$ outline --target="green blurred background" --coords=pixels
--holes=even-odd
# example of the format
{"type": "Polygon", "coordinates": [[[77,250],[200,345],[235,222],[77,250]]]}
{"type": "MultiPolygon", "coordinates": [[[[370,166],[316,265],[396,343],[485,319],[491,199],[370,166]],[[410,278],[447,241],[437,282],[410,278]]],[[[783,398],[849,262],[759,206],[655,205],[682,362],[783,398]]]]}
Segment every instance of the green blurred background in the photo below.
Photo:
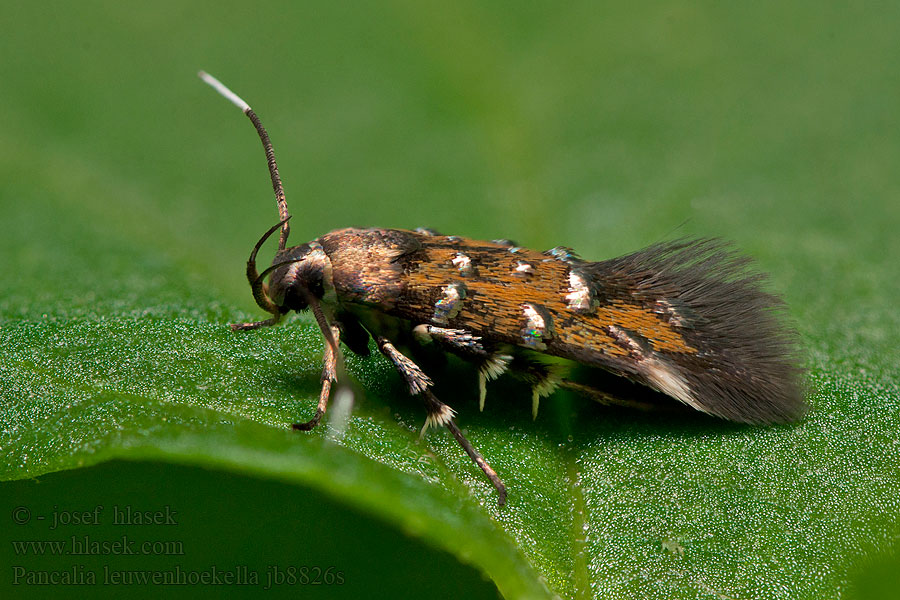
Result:
{"type": "MultiPolygon", "coordinates": [[[[5,519],[17,505],[39,514],[94,505],[177,506],[188,569],[219,565],[333,564],[348,574],[347,585],[273,589],[266,593],[401,597],[496,597],[495,583],[507,597],[579,596],[819,598],[845,596],[858,574],[870,598],[896,555],[898,534],[898,412],[900,209],[900,4],[883,2],[644,3],[390,2],[379,3],[6,3],[0,21],[0,450],[6,461],[0,493],[5,552],[0,586],[10,584],[14,564],[47,570],[72,566],[72,559],[21,558],[8,541],[54,537],[34,522],[20,526],[5,519]],[[474,238],[511,238],[532,248],[570,245],[588,259],[606,258],[678,235],[722,236],[755,257],[789,305],[808,358],[813,415],[799,428],[761,431],[606,413],[564,396],[543,423],[531,423],[525,390],[500,387],[522,402],[496,400],[480,417],[470,401],[473,386],[454,388],[472,437],[520,495],[506,512],[496,510],[490,490],[442,434],[414,443],[422,416],[385,364],[351,360],[349,368],[366,392],[337,455],[323,432],[298,442],[283,425],[309,409],[316,392],[322,345],[306,321],[236,338],[224,323],[259,317],[242,274],[251,245],[277,218],[260,145],[245,118],[195,77],[200,68],[216,75],[254,106],[273,138],[290,205],[295,244],[342,226],[428,227],[474,238]],[[596,425],[579,424],[568,411],[589,414],[596,425]]],[[[164,568],[171,559],[106,557],[81,561],[86,568],[164,568]]],[[[16,586],[17,594],[122,593],[123,588],[16,586]]],[[[120,527],[65,532],[115,538],[120,527]]],[[[223,588],[189,585],[188,595],[218,594],[223,588]]],[[[139,535],[169,539],[170,530],[141,529],[139,535]]],[[[131,595],[156,595],[154,586],[130,586],[131,595]]]]}

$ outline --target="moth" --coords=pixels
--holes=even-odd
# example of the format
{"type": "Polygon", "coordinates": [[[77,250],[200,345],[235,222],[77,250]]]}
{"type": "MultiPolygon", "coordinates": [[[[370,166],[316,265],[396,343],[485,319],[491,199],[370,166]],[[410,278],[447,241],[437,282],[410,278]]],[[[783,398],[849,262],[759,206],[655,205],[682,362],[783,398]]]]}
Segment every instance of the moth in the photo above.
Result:
{"type": "Polygon", "coordinates": [[[201,72],[200,77],[242,110],[255,126],[265,151],[280,218],[254,245],[245,270],[256,304],[272,316],[265,320],[231,325],[234,330],[250,330],[276,324],[289,311],[311,311],[326,342],[321,390],[315,414],[308,422],[292,424],[295,430],[310,430],[321,421],[340,370],[341,344],[358,355],[368,355],[370,338],[403,378],[411,395],[422,399],[426,413],[424,432],[431,426],[445,426],[496,488],[502,506],[508,493],[500,478],[458,428],[455,410],[434,395],[432,379],[400,349],[432,345],[472,363],[477,371],[480,409],[485,405],[487,382],[508,373],[531,384],[533,417],[537,416],[540,400],[560,388],[574,390],[603,403],[642,407],[680,403],[707,414],[742,423],[763,424],[794,421],[805,413],[796,334],[785,322],[783,301],[764,290],[765,276],[752,270],[749,259],[715,239],[685,239],[660,243],[616,259],[588,262],[566,247],[540,252],[521,247],[507,240],[480,241],[424,230],[349,228],[333,231],[307,243],[288,247],[289,213],[269,136],[251,107],[211,75],[201,72]],[[255,261],[262,244],[280,228],[278,250],[270,266],[259,273],[255,261]],[[572,376],[574,370],[588,373],[586,378],[572,376]]]}

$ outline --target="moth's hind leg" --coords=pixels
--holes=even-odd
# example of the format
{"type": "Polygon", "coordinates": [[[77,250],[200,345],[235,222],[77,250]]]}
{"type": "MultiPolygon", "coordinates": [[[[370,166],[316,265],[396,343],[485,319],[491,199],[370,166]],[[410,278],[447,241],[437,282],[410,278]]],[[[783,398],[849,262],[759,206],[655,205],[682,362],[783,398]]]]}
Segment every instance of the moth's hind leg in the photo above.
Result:
{"type": "Polygon", "coordinates": [[[526,354],[518,353],[509,365],[509,373],[517,379],[524,382],[530,386],[532,391],[532,419],[536,420],[538,413],[541,398],[550,396],[562,382],[564,373],[568,370],[565,365],[553,362],[548,362],[537,358],[531,353],[526,354]]]}
{"type": "MultiPolygon", "coordinates": [[[[491,466],[485,460],[481,455],[464,436],[461,431],[451,418],[444,424],[473,461],[479,466],[494,486],[498,493],[498,506],[504,506],[507,494],[505,486],[491,466]]],[[[435,402],[441,403],[429,391],[428,394],[435,402]]]]}
{"type": "Polygon", "coordinates": [[[479,397],[479,410],[483,411],[486,397],[486,383],[497,378],[507,370],[513,356],[490,346],[486,346],[480,336],[476,336],[464,330],[438,327],[430,325],[422,324],[414,328],[413,333],[416,340],[423,344],[435,343],[444,349],[460,357],[477,365],[478,373],[479,397]]]}
{"type": "Polygon", "coordinates": [[[532,390],[532,409],[533,419],[537,416],[540,399],[549,396],[557,389],[564,389],[576,392],[606,406],[616,406],[645,411],[665,411],[679,408],[677,403],[672,403],[668,397],[645,386],[611,375],[604,375],[603,379],[596,379],[588,382],[571,380],[572,371],[570,364],[548,361],[531,355],[517,355],[509,367],[510,375],[530,385],[532,390]]]}
{"type": "Polygon", "coordinates": [[[427,413],[425,424],[422,430],[422,436],[429,426],[445,426],[474,462],[478,465],[498,491],[498,502],[501,507],[505,503],[506,495],[506,488],[496,473],[480,454],[464,436],[454,421],[455,411],[436,397],[428,388],[433,385],[432,381],[414,362],[398,351],[390,341],[380,336],[375,339],[379,349],[394,365],[407,384],[411,395],[422,395],[427,413]]]}
{"type": "Polygon", "coordinates": [[[604,406],[616,406],[648,412],[681,412],[684,406],[661,393],[637,384],[630,384],[643,394],[644,399],[639,398],[639,394],[626,392],[619,390],[611,391],[587,384],[566,379],[558,381],[558,387],[579,393],[604,406]]]}

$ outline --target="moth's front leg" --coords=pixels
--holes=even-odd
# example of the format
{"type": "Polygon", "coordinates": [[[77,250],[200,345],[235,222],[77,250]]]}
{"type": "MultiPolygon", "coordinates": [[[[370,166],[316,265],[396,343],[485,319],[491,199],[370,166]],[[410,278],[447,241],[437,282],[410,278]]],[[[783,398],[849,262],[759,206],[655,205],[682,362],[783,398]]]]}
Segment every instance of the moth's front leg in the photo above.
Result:
{"type": "Polygon", "coordinates": [[[247,331],[275,325],[280,321],[281,314],[265,320],[253,322],[233,323],[228,326],[234,331],[247,331]]]}
{"type": "Polygon", "coordinates": [[[428,388],[434,383],[414,362],[398,351],[390,341],[380,336],[375,339],[380,350],[394,365],[409,387],[412,396],[422,395],[427,413],[426,421],[421,433],[423,435],[429,426],[445,426],[474,462],[479,466],[497,490],[499,495],[498,502],[501,507],[505,503],[506,495],[506,488],[496,473],[479,453],[465,437],[453,420],[455,413],[452,408],[439,400],[428,388]]]}
{"type": "MultiPolygon", "coordinates": [[[[292,423],[292,429],[297,430],[308,431],[315,427],[320,421],[326,411],[332,385],[337,379],[337,357],[330,343],[325,344],[324,364],[321,378],[322,386],[316,412],[312,419],[303,423],[292,423]]],[[[340,344],[340,337],[341,329],[339,324],[332,324],[330,328],[335,341],[335,345],[340,344]]]]}

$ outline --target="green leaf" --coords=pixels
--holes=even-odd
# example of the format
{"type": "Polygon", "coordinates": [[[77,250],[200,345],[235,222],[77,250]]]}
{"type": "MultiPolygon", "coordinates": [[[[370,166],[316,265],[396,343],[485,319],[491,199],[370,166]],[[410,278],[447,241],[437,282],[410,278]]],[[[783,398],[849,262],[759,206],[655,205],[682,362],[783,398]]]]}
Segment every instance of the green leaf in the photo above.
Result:
{"type": "MultiPolygon", "coordinates": [[[[378,7],[275,7],[91,4],[11,7],[0,29],[0,97],[6,115],[0,145],[0,474],[4,515],[24,505],[34,515],[104,506],[176,504],[187,522],[206,512],[221,528],[181,528],[195,569],[243,556],[262,572],[269,557],[339,557],[315,517],[324,514],[354,562],[338,566],[360,580],[366,555],[383,559],[400,545],[418,558],[396,561],[397,580],[421,581],[430,564],[462,563],[430,572],[436,594],[483,595],[479,571],[507,598],[574,597],[739,598],[839,598],[858,569],[897,549],[900,509],[900,320],[897,266],[900,255],[900,138],[894,101],[900,91],[895,8],[809,4],[627,6],[396,2],[378,7]],[[507,237],[534,248],[570,245],[587,259],[608,258],[674,234],[730,238],[758,261],[789,305],[807,355],[810,415],[802,424],[767,428],[739,427],[697,415],[659,416],[607,409],[559,392],[531,420],[529,390],[504,380],[489,384],[487,407],[478,412],[475,373],[455,361],[430,367],[440,397],[457,409],[459,423],[510,489],[507,507],[445,430],[418,437],[424,414],[384,359],[349,357],[347,368],[358,392],[345,423],[333,415],[311,433],[291,432],[288,424],[311,417],[318,394],[323,342],[309,317],[295,317],[277,328],[233,334],[227,323],[260,318],[242,275],[251,245],[277,218],[259,143],[246,119],[194,77],[199,68],[215,74],[250,102],[272,135],[294,217],[292,241],[299,243],[343,226],[418,227],[484,239],[507,237]],[[260,527],[226,526],[243,514],[260,527]]],[[[33,520],[10,530],[10,540],[127,533],[107,520],[101,530],[72,526],[60,534],[33,520]]],[[[119,559],[117,569],[172,568],[172,558],[119,559]]],[[[72,564],[18,556],[4,563],[47,571],[72,564]]],[[[77,564],[103,571],[93,557],[77,564]]]]}

